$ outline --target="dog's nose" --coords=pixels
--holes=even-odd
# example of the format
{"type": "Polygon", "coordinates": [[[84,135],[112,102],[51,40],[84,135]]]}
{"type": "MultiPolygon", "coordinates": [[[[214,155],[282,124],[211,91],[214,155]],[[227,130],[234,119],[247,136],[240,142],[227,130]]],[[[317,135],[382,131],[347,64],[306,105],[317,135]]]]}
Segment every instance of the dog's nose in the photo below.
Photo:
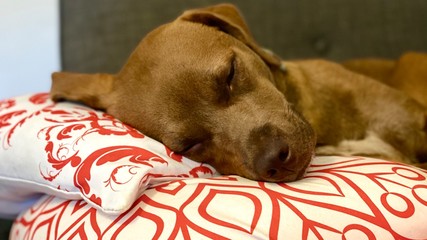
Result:
{"type": "Polygon", "coordinates": [[[292,156],[291,156],[288,145],[281,139],[274,138],[272,142],[269,142],[265,148],[261,150],[262,152],[256,160],[255,166],[255,170],[261,179],[267,181],[273,181],[273,182],[285,180],[295,175],[295,171],[293,171],[290,165],[292,156]]]}
{"type": "Polygon", "coordinates": [[[266,125],[252,131],[250,139],[252,145],[258,147],[254,148],[254,164],[255,172],[258,176],[260,180],[276,182],[281,181],[287,181],[294,180],[297,173],[294,169],[294,163],[292,153],[283,133],[282,133],[280,129],[270,125],[266,125]]]}
{"type": "Polygon", "coordinates": [[[257,171],[261,178],[265,180],[276,181],[274,180],[280,181],[285,177],[285,173],[289,173],[286,167],[286,164],[288,160],[289,154],[289,150],[287,145],[283,144],[283,146],[279,146],[272,148],[267,149],[263,159],[261,157],[257,163],[257,171]]]}

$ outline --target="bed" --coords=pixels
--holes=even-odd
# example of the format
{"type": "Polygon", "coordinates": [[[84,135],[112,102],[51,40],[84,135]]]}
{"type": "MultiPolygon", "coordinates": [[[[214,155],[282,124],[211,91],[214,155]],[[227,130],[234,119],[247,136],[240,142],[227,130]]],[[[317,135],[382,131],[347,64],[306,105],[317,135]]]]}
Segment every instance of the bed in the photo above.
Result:
{"type": "MultiPolygon", "coordinates": [[[[52,103],[47,93],[34,93],[0,101],[0,219],[13,219],[9,239],[358,239],[427,239],[427,229],[424,221],[427,214],[427,172],[411,166],[372,158],[327,156],[314,158],[305,179],[290,183],[269,183],[252,181],[236,176],[221,176],[210,166],[194,162],[172,152],[162,144],[124,124],[113,117],[75,103],[52,103]]],[[[427,33],[425,29],[427,2],[422,0],[362,1],[268,1],[261,5],[255,0],[231,1],[240,7],[257,41],[286,59],[320,57],[338,61],[353,58],[376,56],[394,58],[407,50],[426,51],[427,33]]],[[[166,0],[146,1],[123,0],[119,5],[115,0],[90,1],[76,0],[72,2],[61,1],[61,37],[63,70],[81,72],[117,72],[129,54],[143,36],[153,28],[174,18],[185,9],[221,2],[216,0],[171,2],[166,0]]],[[[1,222],[0,230],[8,225],[1,222]]]]}

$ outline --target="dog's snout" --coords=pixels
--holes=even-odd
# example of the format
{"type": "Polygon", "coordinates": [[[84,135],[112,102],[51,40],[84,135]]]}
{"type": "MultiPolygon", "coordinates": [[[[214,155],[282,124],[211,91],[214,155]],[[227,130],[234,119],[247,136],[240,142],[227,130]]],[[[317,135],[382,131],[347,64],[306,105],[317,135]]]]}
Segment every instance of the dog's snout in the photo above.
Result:
{"type": "Polygon", "coordinates": [[[296,171],[292,169],[294,162],[292,152],[288,143],[287,143],[285,135],[280,129],[269,124],[268,124],[256,129],[251,132],[250,142],[258,147],[253,149],[254,163],[255,171],[260,179],[266,181],[274,181],[274,182],[287,180],[292,178],[296,173],[296,171]]]}

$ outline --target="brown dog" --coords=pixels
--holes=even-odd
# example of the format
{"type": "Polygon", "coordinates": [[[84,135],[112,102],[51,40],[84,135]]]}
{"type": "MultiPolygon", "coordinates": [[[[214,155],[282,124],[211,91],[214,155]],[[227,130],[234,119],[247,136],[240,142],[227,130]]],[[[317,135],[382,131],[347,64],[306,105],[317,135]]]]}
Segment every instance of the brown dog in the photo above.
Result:
{"type": "Polygon", "coordinates": [[[227,4],[187,11],[173,22],[162,26],[149,33],[140,43],[120,72],[115,75],[97,74],[54,73],[51,94],[54,100],[68,100],[79,101],[98,109],[102,109],[146,134],[162,142],[174,151],[200,162],[207,162],[224,174],[237,174],[251,179],[269,181],[292,181],[302,177],[314,154],[317,136],[317,152],[321,154],[377,156],[410,163],[417,163],[427,155],[426,124],[425,110],[422,106],[402,93],[367,77],[349,71],[337,64],[321,60],[282,62],[278,57],[260,48],[252,38],[246,25],[235,7],[227,4]]]}

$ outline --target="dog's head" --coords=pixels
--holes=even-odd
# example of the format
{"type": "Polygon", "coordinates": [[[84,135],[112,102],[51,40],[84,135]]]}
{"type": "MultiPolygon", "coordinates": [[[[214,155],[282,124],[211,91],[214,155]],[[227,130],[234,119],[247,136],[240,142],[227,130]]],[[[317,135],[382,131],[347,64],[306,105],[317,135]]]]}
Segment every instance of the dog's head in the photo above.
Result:
{"type": "Polygon", "coordinates": [[[56,100],[62,99],[80,101],[95,108],[102,109],[146,134],[162,142],[171,149],[194,160],[208,163],[224,174],[237,174],[251,179],[269,181],[292,181],[302,177],[314,154],[315,138],[312,128],[292,107],[285,97],[275,86],[274,71],[279,71],[281,60],[274,55],[261,49],[252,38],[242,18],[233,6],[224,4],[208,8],[187,11],[173,22],[162,26],[149,33],[140,43],[120,72],[116,75],[57,73],[53,74],[52,98],[56,100]]]}

